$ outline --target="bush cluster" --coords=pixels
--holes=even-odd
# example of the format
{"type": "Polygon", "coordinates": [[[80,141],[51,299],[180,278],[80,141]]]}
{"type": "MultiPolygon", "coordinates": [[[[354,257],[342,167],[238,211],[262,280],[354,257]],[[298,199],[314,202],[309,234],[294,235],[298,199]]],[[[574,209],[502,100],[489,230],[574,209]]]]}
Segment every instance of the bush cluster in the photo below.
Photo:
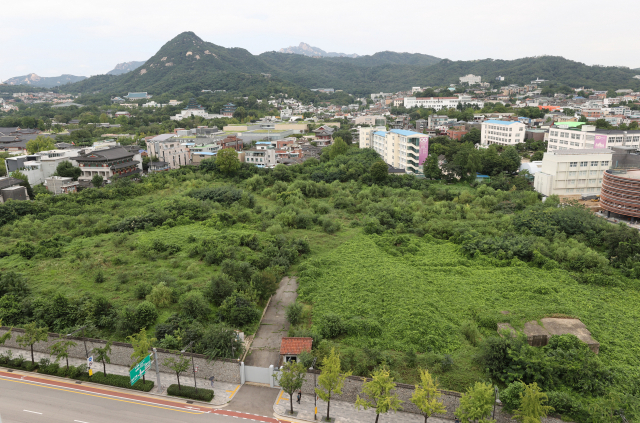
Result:
{"type": "Polygon", "coordinates": [[[179,389],[177,384],[171,384],[167,389],[167,395],[191,399],[206,402],[210,402],[214,397],[214,391],[209,389],[198,388],[196,393],[195,387],[181,385],[179,389]]]}

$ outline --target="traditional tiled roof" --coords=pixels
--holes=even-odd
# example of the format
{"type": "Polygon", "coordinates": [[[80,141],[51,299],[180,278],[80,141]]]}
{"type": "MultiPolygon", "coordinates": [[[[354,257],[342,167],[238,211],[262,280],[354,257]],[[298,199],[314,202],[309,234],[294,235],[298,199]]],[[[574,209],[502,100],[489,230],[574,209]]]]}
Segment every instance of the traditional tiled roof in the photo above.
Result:
{"type": "Polygon", "coordinates": [[[297,355],[304,351],[311,352],[313,338],[307,337],[283,337],[281,342],[281,346],[280,355],[297,355]]]}

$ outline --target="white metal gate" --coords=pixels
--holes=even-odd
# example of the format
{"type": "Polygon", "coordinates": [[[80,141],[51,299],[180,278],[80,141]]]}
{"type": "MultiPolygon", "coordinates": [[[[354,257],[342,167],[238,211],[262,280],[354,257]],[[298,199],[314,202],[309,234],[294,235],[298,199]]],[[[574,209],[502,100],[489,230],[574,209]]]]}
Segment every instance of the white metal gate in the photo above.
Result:
{"type": "Polygon", "coordinates": [[[246,382],[250,382],[266,384],[273,385],[272,376],[273,368],[267,368],[251,366],[244,366],[244,374],[246,382]]]}

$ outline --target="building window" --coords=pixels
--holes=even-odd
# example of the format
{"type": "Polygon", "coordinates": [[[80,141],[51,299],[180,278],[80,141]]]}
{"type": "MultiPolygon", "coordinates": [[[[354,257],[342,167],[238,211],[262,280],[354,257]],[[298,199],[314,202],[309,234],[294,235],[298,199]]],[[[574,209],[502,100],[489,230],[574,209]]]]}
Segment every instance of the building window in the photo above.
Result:
{"type": "Polygon", "coordinates": [[[580,162],[580,166],[583,167],[584,167],[588,166],[588,162],[584,161],[585,162],[580,162]]]}
{"type": "Polygon", "coordinates": [[[598,166],[598,161],[591,161],[591,166],[598,166]]]}
{"type": "Polygon", "coordinates": [[[609,166],[609,161],[601,161],[601,166],[609,166]]]}
{"type": "Polygon", "coordinates": [[[569,163],[570,167],[577,167],[577,162],[571,162],[569,163]]]}

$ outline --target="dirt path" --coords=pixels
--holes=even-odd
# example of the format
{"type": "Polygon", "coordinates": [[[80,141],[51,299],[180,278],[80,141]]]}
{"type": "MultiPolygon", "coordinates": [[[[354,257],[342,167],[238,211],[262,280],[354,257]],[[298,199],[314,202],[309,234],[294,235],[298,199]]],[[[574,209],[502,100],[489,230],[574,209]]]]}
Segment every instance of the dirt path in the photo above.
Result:
{"type": "Polygon", "coordinates": [[[268,367],[271,365],[278,366],[280,345],[282,337],[286,335],[290,325],[286,320],[285,311],[288,305],[294,303],[297,297],[297,281],[295,277],[284,277],[281,281],[278,290],[271,300],[245,360],[245,365],[249,366],[268,367]]]}

